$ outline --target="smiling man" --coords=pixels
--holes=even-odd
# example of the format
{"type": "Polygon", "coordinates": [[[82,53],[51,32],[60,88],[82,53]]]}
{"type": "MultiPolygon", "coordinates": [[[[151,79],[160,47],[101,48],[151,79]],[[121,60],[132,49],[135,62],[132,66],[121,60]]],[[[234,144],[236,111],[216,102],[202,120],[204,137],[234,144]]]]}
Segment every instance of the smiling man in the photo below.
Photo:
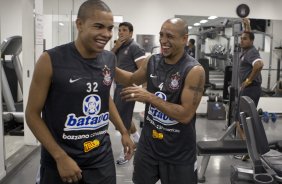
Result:
{"type": "Polygon", "coordinates": [[[152,55],[134,74],[117,69],[116,80],[123,84],[132,86],[124,88],[121,94],[126,101],[137,101],[146,102],[145,119],[134,161],[133,183],[137,184],[154,184],[160,179],[162,183],[193,184],[197,184],[196,139],[195,123],[196,119],[196,111],[203,93],[205,81],[205,73],[203,67],[193,58],[184,51],[184,47],[187,42],[188,36],[188,26],[186,22],[178,18],[172,18],[167,20],[162,24],[159,41],[161,46],[162,53],[152,55]],[[147,81],[147,90],[131,84],[139,85],[147,81]]]}
{"type": "Polygon", "coordinates": [[[97,0],[87,0],[80,6],[76,22],[78,33],[77,39],[73,42],[50,49],[43,53],[36,64],[33,77],[30,88],[29,97],[26,110],[26,119],[28,125],[38,140],[42,143],[41,156],[40,184],[62,184],[66,183],[112,184],[116,184],[116,177],[114,160],[109,135],[107,131],[110,121],[111,120],[122,135],[122,143],[124,147],[126,159],[130,159],[133,152],[133,144],[110,96],[110,90],[115,72],[115,65],[116,61],[115,56],[112,52],[103,50],[105,46],[112,36],[113,20],[113,16],[111,10],[103,1],[97,0]]]}

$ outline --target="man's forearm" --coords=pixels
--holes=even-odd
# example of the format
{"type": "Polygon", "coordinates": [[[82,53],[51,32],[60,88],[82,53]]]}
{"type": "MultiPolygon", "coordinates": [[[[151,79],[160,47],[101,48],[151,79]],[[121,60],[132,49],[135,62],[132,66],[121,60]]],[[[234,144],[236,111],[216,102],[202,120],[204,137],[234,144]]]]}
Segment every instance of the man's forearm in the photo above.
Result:
{"type": "Polygon", "coordinates": [[[37,118],[37,120],[26,120],[29,122],[28,124],[31,130],[35,136],[39,141],[52,156],[55,160],[59,159],[61,157],[66,155],[66,153],[57,143],[53,137],[51,133],[41,118],[37,118]]]}
{"type": "Polygon", "coordinates": [[[252,71],[248,77],[249,80],[252,81],[254,80],[256,76],[260,73],[263,67],[263,63],[260,61],[256,61],[258,62],[254,64],[252,71]]]}
{"type": "Polygon", "coordinates": [[[125,128],[121,119],[118,112],[116,107],[111,97],[110,96],[109,106],[110,120],[114,125],[117,130],[122,134],[128,133],[127,129],[125,128]]]}
{"type": "Polygon", "coordinates": [[[195,114],[190,111],[188,112],[185,111],[184,107],[178,104],[168,102],[158,97],[153,94],[151,94],[149,98],[148,96],[148,102],[160,111],[169,117],[181,123],[187,124],[193,117],[194,115],[195,114]]]}

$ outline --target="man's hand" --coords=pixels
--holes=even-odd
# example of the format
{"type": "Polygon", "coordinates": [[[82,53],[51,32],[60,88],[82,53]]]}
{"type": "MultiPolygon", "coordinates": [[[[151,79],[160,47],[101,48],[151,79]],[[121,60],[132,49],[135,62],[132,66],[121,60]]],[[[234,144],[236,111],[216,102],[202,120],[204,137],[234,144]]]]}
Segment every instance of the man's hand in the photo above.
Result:
{"type": "Polygon", "coordinates": [[[141,87],[134,84],[132,84],[134,85],[129,87],[123,88],[123,89],[121,93],[122,99],[128,101],[133,101],[146,102],[150,102],[150,100],[153,94],[149,92],[145,89],[141,87]]]}
{"type": "Polygon", "coordinates": [[[123,135],[122,133],[122,139],[121,139],[123,147],[124,147],[125,158],[126,160],[130,160],[132,158],[134,151],[134,144],[130,138],[128,133],[124,133],[123,135]]]}
{"type": "Polygon", "coordinates": [[[129,39],[126,37],[119,37],[116,41],[113,49],[116,51],[118,49],[119,49],[123,44],[124,43],[129,39]]]}
{"type": "Polygon", "coordinates": [[[241,90],[248,86],[253,82],[247,78],[242,84],[241,86],[241,90]]]}
{"type": "Polygon", "coordinates": [[[59,158],[56,159],[57,168],[61,178],[63,182],[72,183],[74,183],[80,180],[81,180],[82,177],[81,172],[82,172],[78,165],[77,164],[72,158],[67,155],[64,155],[59,158]]]}

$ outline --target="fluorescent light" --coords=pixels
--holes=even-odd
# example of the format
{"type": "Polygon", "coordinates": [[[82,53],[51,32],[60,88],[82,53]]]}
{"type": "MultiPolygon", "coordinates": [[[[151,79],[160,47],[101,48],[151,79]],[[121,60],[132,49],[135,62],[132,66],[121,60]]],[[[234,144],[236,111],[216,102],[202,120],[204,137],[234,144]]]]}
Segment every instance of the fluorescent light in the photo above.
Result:
{"type": "Polygon", "coordinates": [[[217,16],[209,16],[208,19],[210,19],[210,20],[218,18],[217,16]]]}
{"type": "Polygon", "coordinates": [[[188,29],[192,29],[193,27],[192,26],[188,26],[188,29]]]}
{"type": "Polygon", "coordinates": [[[64,23],[60,22],[59,23],[60,26],[64,26],[64,23]]]}
{"type": "Polygon", "coordinates": [[[200,26],[200,23],[194,23],[194,26],[200,26]]]}
{"type": "Polygon", "coordinates": [[[209,21],[207,20],[201,20],[200,23],[207,23],[209,21]]]}

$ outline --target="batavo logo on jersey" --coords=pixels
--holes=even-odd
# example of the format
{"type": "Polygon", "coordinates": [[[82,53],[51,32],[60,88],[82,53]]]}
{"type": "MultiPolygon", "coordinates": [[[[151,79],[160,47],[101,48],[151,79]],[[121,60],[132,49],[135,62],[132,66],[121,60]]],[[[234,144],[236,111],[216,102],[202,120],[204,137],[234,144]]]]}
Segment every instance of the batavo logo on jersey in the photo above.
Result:
{"type": "Polygon", "coordinates": [[[152,136],[154,139],[158,139],[162,140],[164,137],[163,133],[160,133],[155,130],[152,131],[152,136]]]}
{"type": "Polygon", "coordinates": [[[77,117],[76,115],[72,113],[67,115],[67,119],[65,123],[65,127],[64,130],[67,131],[88,130],[95,130],[108,125],[109,121],[109,112],[107,112],[99,114],[99,113],[101,109],[101,101],[100,96],[93,94],[86,96],[83,101],[83,105],[82,109],[85,116],[81,116],[77,117]]]}
{"type": "Polygon", "coordinates": [[[100,141],[96,139],[92,141],[90,141],[84,142],[84,151],[85,153],[90,151],[95,148],[99,147],[100,143],[100,141]]]}
{"type": "MultiPolygon", "coordinates": [[[[149,115],[151,115],[153,120],[158,122],[164,125],[170,126],[168,125],[174,125],[178,123],[177,121],[171,118],[170,118],[166,115],[160,111],[156,108],[150,105],[148,112],[149,115]]],[[[155,93],[155,95],[162,99],[166,101],[167,99],[166,95],[162,92],[159,91],[155,93]]]]}

